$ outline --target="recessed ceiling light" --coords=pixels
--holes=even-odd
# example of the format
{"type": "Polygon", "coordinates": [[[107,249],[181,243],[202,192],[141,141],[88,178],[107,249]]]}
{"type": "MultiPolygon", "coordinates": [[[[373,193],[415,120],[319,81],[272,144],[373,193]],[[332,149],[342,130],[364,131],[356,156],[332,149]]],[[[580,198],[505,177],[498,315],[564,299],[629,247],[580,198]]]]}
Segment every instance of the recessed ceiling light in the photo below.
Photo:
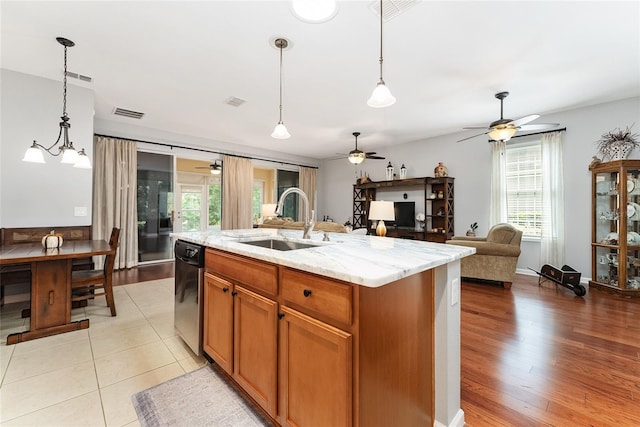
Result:
{"type": "Polygon", "coordinates": [[[308,23],[321,23],[326,22],[333,18],[337,13],[338,8],[336,0],[291,0],[291,9],[293,14],[302,21],[308,23]]]}

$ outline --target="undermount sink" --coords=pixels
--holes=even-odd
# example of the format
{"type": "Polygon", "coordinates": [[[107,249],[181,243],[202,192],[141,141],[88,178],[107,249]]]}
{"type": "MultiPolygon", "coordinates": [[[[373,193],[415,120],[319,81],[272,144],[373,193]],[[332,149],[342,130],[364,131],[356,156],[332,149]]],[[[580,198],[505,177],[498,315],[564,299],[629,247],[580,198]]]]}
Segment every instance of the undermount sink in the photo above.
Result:
{"type": "Polygon", "coordinates": [[[256,246],[277,250],[282,251],[286,251],[309,248],[319,246],[316,244],[306,243],[294,241],[290,241],[277,239],[265,239],[263,240],[258,240],[239,242],[240,243],[256,246]]]}

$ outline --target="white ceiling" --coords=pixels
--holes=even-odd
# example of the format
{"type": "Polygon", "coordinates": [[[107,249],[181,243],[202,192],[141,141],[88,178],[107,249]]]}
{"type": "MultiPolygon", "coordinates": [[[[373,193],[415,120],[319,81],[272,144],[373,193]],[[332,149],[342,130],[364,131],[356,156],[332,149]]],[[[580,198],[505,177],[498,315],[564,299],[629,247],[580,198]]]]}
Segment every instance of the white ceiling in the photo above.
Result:
{"type": "MultiPolygon", "coordinates": [[[[378,79],[379,19],[371,10],[371,1],[340,1],[338,14],[326,24],[306,24],[292,15],[288,1],[111,1],[45,2],[1,1],[1,67],[58,80],[62,78],[62,48],[54,37],[67,37],[77,44],[69,50],[68,70],[93,77],[92,84],[68,81],[95,90],[95,118],[137,125],[222,142],[251,146],[314,158],[327,158],[353,149],[352,131],[360,131],[359,146],[366,151],[389,148],[394,145],[460,131],[465,126],[485,125],[499,118],[499,102],[493,95],[501,90],[511,92],[505,103],[505,117],[514,119],[536,113],[544,115],[534,123],[545,123],[544,114],[640,95],[640,1],[422,1],[384,24],[384,78],[398,102],[385,110],[365,105],[378,79]],[[279,51],[269,43],[278,35],[289,39],[293,46],[284,51],[283,91],[283,120],[293,137],[277,141],[269,136],[278,120],[279,51]],[[112,115],[115,106],[146,113],[141,121],[112,115]],[[223,102],[232,95],[247,101],[240,107],[230,107],[223,102]]],[[[474,131],[464,131],[459,137],[471,136],[474,131]]]]}

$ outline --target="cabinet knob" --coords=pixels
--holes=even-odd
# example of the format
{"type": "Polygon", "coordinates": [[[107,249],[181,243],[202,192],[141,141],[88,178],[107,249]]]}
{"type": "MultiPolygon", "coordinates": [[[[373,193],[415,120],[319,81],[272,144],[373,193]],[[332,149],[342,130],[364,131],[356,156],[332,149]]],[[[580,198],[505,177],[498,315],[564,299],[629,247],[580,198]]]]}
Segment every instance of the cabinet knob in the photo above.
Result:
{"type": "Polygon", "coordinates": [[[303,293],[305,297],[309,297],[312,293],[312,291],[307,289],[306,288],[303,292],[303,293]]]}
{"type": "Polygon", "coordinates": [[[230,287],[225,287],[221,290],[225,293],[228,292],[229,288],[230,287]]]}
{"type": "Polygon", "coordinates": [[[285,315],[284,313],[278,313],[278,319],[282,319],[285,315]]]}
{"type": "Polygon", "coordinates": [[[230,295],[235,296],[237,295],[237,292],[236,291],[232,291],[232,294],[230,295]]]}

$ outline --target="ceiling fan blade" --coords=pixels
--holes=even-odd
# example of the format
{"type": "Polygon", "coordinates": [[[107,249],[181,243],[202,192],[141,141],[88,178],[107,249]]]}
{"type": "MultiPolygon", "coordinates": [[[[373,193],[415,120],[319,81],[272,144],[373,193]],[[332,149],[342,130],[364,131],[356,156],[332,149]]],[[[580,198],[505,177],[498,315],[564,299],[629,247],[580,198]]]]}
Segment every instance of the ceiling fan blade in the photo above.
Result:
{"type": "Polygon", "coordinates": [[[543,130],[548,129],[559,126],[561,125],[558,123],[541,123],[539,124],[532,124],[520,126],[519,129],[523,131],[543,130]]]}
{"type": "Polygon", "coordinates": [[[482,133],[471,136],[461,139],[455,142],[460,142],[468,140],[479,136],[488,134],[490,132],[488,129],[487,131],[482,133]]]}
{"type": "Polygon", "coordinates": [[[209,166],[207,167],[195,167],[195,169],[211,169],[211,167],[209,166]]]}
{"type": "Polygon", "coordinates": [[[381,156],[371,155],[367,154],[366,157],[366,159],[384,159],[386,158],[381,156]]]}
{"type": "Polygon", "coordinates": [[[519,127],[534,120],[535,120],[541,116],[536,114],[535,114],[533,115],[525,116],[525,117],[515,120],[509,123],[515,127],[519,127]]]}
{"type": "Polygon", "coordinates": [[[476,126],[474,127],[464,127],[463,129],[469,130],[472,129],[487,129],[487,126],[476,126]]]}

